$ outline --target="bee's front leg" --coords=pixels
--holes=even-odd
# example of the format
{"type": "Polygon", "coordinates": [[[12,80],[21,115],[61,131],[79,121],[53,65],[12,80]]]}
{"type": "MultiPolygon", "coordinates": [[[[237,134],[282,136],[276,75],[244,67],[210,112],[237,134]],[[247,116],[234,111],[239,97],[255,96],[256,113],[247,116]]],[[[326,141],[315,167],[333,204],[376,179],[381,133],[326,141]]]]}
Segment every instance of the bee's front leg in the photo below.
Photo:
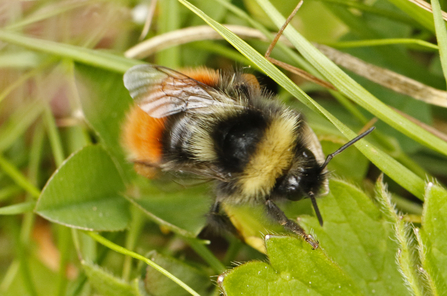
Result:
{"type": "Polygon", "coordinates": [[[287,217],[281,209],[274,203],[268,198],[265,203],[267,211],[270,217],[281,225],[287,230],[299,235],[307,242],[311,245],[313,249],[317,249],[319,246],[318,242],[310,234],[306,234],[303,228],[302,228],[295,222],[287,217]]]}

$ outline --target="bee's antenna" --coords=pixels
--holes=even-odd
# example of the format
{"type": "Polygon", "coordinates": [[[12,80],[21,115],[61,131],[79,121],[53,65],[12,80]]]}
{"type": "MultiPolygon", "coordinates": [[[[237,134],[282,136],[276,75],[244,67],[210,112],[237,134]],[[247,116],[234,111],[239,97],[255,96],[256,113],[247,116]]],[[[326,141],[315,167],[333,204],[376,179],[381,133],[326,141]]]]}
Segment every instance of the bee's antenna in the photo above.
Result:
{"type": "Polygon", "coordinates": [[[346,149],[364,137],[370,133],[376,128],[373,126],[366,131],[354,138],[345,144],[333,153],[328,155],[325,161],[321,167],[321,170],[323,170],[328,164],[332,159],[332,158],[346,149]]]}
{"type": "MultiPolygon", "coordinates": [[[[376,127],[372,127],[368,129],[368,130],[354,138],[345,144],[337,150],[331,154],[328,155],[325,161],[321,166],[321,170],[323,170],[328,164],[332,159],[332,158],[346,149],[367,135],[372,132],[375,128],[376,127]]],[[[313,192],[309,192],[308,195],[311,200],[313,206],[317,217],[321,226],[323,226],[323,220],[321,214],[319,210],[315,196],[313,192]]]]}
{"type": "Polygon", "coordinates": [[[309,194],[309,196],[311,200],[313,206],[317,217],[319,221],[320,226],[323,226],[323,219],[319,210],[316,199],[314,194],[312,193],[313,194],[309,194]]]}

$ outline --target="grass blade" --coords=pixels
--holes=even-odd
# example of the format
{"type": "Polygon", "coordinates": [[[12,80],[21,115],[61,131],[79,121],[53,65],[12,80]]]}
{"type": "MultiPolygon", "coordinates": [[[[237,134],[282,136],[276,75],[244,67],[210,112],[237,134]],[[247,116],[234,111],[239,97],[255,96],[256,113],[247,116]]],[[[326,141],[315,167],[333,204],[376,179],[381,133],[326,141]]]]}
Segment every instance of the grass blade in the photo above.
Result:
{"type": "Polygon", "coordinates": [[[117,245],[94,232],[87,232],[87,234],[98,242],[107,247],[115,251],[124,255],[130,256],[145,263],[158,271],[176,283],[192,295],[201,296],[193,290],[183,282],[164,269],[163,268],[147,258],[139,254],[130,251],[118,245],[117,245]]]}
{"type": "MultiPolygon", "coordinates": [[[[441,153],[447,156],[447,143],[394,111],[375,97],[351,78],[319,51],[308,41],[292,27],[289,26],[285,29],[284,34],[304,57],[328,79],[339,91],[383,121],[402,133],[423,145],[441,153]]],[[[258,2],[279,28],[285,22],[285,18],[279,13],[271,3],[265,0],[258,0],[258,2]]]]}
{"type": "Polygon", "coordinates": [[[444,76],[447,80],[447,32],[444,20],[442,16],[442,11],[438,0],[432,0],[431,2],[433,11],[434,23],[435,25],[437,42],[439,47],[439,51],[441,63],[442,68],[444,76]]]}
{"type": "Polygon", "coordinates": [[[76,46],[68,44],[59,43],[51,41],[28,37],[22,35],[17,33],[0,30],[0,40],[34,50],[51,54],[56,56],[70,58],[78,62],[86,64],[121,73],[123,73],[129,68],[140,63],[139,61],[130,59],[117,55],[109,53],[76,46]]]}

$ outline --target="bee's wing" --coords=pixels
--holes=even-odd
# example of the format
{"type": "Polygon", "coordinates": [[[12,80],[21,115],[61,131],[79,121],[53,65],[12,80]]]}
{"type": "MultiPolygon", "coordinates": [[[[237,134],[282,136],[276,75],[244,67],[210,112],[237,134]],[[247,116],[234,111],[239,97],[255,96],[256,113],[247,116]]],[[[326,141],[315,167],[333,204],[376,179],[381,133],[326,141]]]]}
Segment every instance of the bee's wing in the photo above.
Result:
{"type": "MultiPolygon", "coordinates": [[[[225,182],[229,182],[230,180],[228,174],[224,174],[217,169],[214,165],[210,164],[203,164],[205,163],[190,165],[192,164],[184,164],[182,165],[177,163],[165,165],[163,168],[158,164],[151,163],[142,161],[133,161],[137,165],[151,169],[163,170],[168,171],[182,177],[177,179],[185,179],[185,175],[189,177],[187,178],[191,178],[191,174],[203,181],[218,180],[225,182]]],[[[143,176],[146,174],[141,170],[143,176]]],[[[149,179],[154,178],[152,177],[148,177],[149,179]]]]}
{"type": "Polygon", "coordinates": [[[213,88],[176,71],[165,67],[144,64],[132,67],[124,74],[124,85],[129,91],[131,96],[136,102],[140,108],[152,117],[159,118],[182,112],[197,113],[205,114],[213,112],[211,108],[216,106],[243,108],[240,104],[223,93],[213,88]]]}

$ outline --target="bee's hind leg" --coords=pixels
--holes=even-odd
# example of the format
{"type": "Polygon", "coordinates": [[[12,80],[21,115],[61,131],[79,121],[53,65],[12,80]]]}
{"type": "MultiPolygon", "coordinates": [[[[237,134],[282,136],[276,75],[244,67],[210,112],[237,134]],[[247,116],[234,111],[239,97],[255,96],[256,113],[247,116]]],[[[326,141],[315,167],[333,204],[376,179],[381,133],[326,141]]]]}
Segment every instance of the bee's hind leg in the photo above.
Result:
{"type": "Polygon", "coordinates": [[[267,199],[265,203],[268,215],[281,225],[287,230],[292,232],[303,237],[305,241],[309,243],[313,248],[313,249],[317,249],[319,245],[317,241],[310,234],[306,234],[303,228],[302,228],[295,222],[287,217],[281,209],[274,203],[271,200],[267,199]]]}

